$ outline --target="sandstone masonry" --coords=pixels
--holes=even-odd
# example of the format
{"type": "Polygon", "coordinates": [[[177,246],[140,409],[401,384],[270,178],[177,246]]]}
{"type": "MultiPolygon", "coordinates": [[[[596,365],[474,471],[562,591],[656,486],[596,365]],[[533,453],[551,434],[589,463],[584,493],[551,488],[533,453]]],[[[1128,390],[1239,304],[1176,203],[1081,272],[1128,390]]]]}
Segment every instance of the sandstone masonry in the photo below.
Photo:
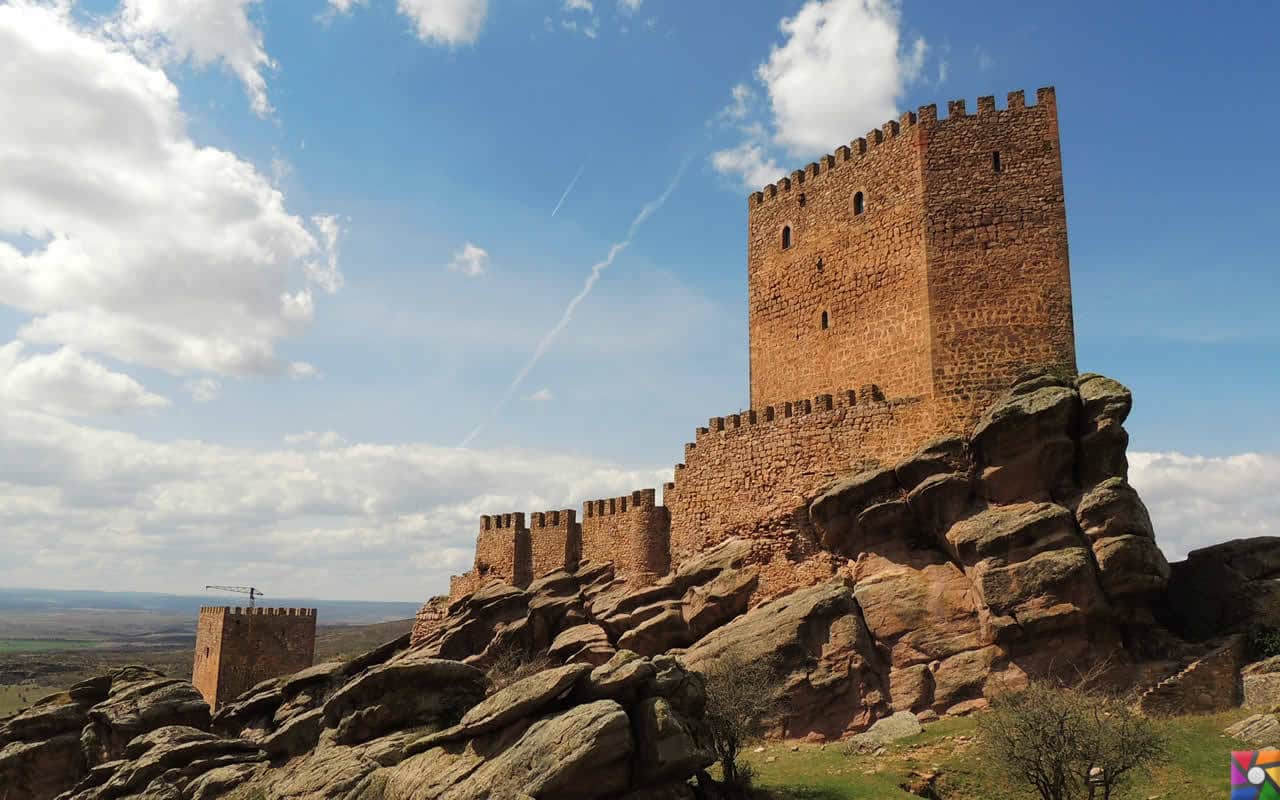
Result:
{"type": "MultiPolygon", "coordinates": [[[[964,100],[951,101],[943,120],[933,104],[904,115],[748,197],[748,271],[750,410],[712,420],[697,431],[658,506],[652,489],[628,497],[585,502],[580,526],[571,519],[524,530],[522,513],[501,515],[521,522],[495,536],[482,524],[474,570],[452,580],[451,598],[456,599],[494,578],[523,587],[535,576],[581,561],[615,561],[620,576],[640,586],[727,537],[745,536],[771,543],[756,561],[797,565],[819,550],[803,510],[806,503],[841,475],[894,462],[941,436],[968,436],[981,413],[1021,375],[1050,369],[1075,374],[1076,365],[1056,95],[1043,87],[1029,106],[1022,91],[1010,92],[1002,110],[991,96],[978,98],[977,114],[968,114],[964,100]]],[[[788,567],[772,584],[799,573],[788,567]]]]}
{"type": "Polygon", "coordinates": [[[212,709],[229,700],[233,700],[246,690],[266,679],[293,673],[312,666],[315,648],[316,608],[278,608],[202,607],[199,614],[192,682],[212,709]]]}

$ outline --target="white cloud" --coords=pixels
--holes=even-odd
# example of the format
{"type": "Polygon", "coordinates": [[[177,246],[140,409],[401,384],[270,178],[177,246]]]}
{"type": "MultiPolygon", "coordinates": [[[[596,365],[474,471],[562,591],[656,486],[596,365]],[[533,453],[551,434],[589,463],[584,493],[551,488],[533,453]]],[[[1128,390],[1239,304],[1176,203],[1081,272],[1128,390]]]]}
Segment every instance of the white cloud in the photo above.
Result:
{"type": "MultiPolygon", "coordinates": [[[[68,8],[25,4],[0,6],[0,49],[7,65],[0,75],[0,209],[0,237],[36,242],[23,250],[0,239],[0,302],[28,315],[18,334],[27,342],[60,345],[178,374],[207,373],[223,375],[284,374],[289,368],[275,353],[276,342],[299,331],[314,315],[313,286],[332,293],[342,285],[336,260],[340,229],[335,217],[315,216],[309,223],[286,209],[284,195],[252,165],[228,151],[197,145],[188,135],[177,88],[159,68],[143,63],[119,44],[75,24],[68,8]]],[[[129,24],[154,27],[171,18],[143,16],[129,24]]],[[[167,9],[167,5],[134,4],[137,9],[167,9]]]]}
{"type": "Polygon", "coordinates": [[[593,39],[597,38],[599,30],[599,19],[594,17],[588,21],[580,24],[576,21],[567,19],[561,21],[561,27],[566,30],[573,32],[580,32],[589,39],[593,39]]]}
{"type": "Polygon", "coordinates": [[[202,67],[219,60],[240,79],[249,95],[253,111],[263,117],[271,112],[263,71],[275,66],[264,48],[262,34],[249,19],[249,9],[260,0],[122,0],[118,19],[110,28],[128,41],[140,53],[163,62],[191,61],[202,67]]]}
{"type": "Polygon", "coordinates": [[[529,397],[529,399],[535,402],[546,402],[553,399],[553,394],[549,388],[544,387],[532,393],[529,397]]]}
{"type": "Polygon", "coordinates": [[[619,0],[618,4],[619,9],[626,13],[632,14],[638,11],[643,3],[643,0],[619,0]]]}
{"type": "Polygon", "coordinates": [[[581,10],[589,13],[593,12],[593,5],[591,0],[564,0],[564,10],[581,10]]]}
{"type": "Polygon", "coordinates": [[[171,403],[167,398],[149,392],[133,378],[110,370],[69,348],[63,348],[51,353],[24,354],[24,343],[15,341],[0,347],[0,403],[65,416],[113,414],[166,407],[171,403]]]}
{"type": "Polygon", "coordinates": [[[328,0],[329,6],[332,12],[340,14],[346,14],[351,12],[354,7],[367,5],[368,0],[328,0]]]}
{"type": "MultiPolygon", "coordinates": [[[[793,157],[826,152],[899,115],[898,105],[907,85],[920,77],[928,45],[922,37],[904,45],[899,7],[895,0],[809,0],[792,16],[779,22],[785,39],[756,70],[756,77],[770,100],[770,129],[748,129],[742,145],[715,153],[712,164],[721,172],[740,176],[750,186],[758,188],[762,166],[772,162],[766,151],[775,145],[793,157]]],[[[735,86],[730,110],[735,109],[741,89],[735,86]]]]}
{"type": "Polygon", "coordinates": [[[200,403],[210,402],[216,398],[221,388],[221,383],[216,379],[209,377],[186,380],[183,387],[191,396],[194,401],[200,403]]]}
{"type": "Polygon", "coordinates": [[[469,568],[479,514],[572,507],[592,498],[614,496],[670,480],[670,469],[636,470],[565,454],[511,450],[462,450],[425,444],[347,444],[333,432],[300,434],[280,448],[253,449],[221,446],[199,441],[155,442],[131,434],[76,425],[44,414],[0,406],[0,528],[4,531],[6,557],[0,560],[0,585],[58,585],[77,588],[126,586],[163,591],[181,591],[204,585],[209,574],[248,579],[281,595],[417,600],[447,590],[447,576],[469,568]]]}
{"type": "Polygon", "coordinates": [[[755,189],[773,182],[785,174],[785,168],[779,165],[774,158],[766,154],[766,147],[759,140],[749,139],[735,147],[718,151],[712,154],[712,165],[720,173],[740,176],[743,186],[750,189],[755,189]]]}
{"type": "Polygon", "coordinates": [[[478,38],[487,14],[487,0],[398,0],[397,6],[400,13],[414,22],[416,36],[424,42],[453,46],[473,43],[478,38]]]}
{"type": "Polygon", "coordinates": [[[460,272],[469,277],[477,277],[486,272],[489,260],[488,252],[470,242],[466,242],[463,248],[456,252],[448,267],[451,270],[460,272]]]}
{"type": "Polygon", "coordinates": [[[307,431],[297,434],[289,434],[284,437],[284,443],[295,446],[313,446],[323,448],[332,448],[346,444],[347,440],[339,434],[333,431],[318,432],[314,431],[307,431]]]}
{"type": "Polygon", "coordinates": [[[1250,453],[1218,457],[1187,455],[1175,452],[1165,453],[1131,452],[1129,456],[1131,482],[1151,512],[1158,542],[1169,560],[1181,560],[1191,550],[1232,539],[1259,536],[1280,536],[1280,454],[1250,453]]]}

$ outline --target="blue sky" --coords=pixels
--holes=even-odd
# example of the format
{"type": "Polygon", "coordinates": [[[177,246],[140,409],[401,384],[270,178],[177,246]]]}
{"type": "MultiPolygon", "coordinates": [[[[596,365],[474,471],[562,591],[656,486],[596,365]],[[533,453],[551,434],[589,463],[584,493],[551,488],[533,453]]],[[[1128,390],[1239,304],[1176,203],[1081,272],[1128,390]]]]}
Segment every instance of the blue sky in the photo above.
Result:
{"type": "Polygon", "coordinates": [[[659,483],[698,424],[746,404],[745,226],[747,189],[773,169],[780,175],[918,105],[1054,84],[1059,102],[1080,369],[1112,375],[1134,389],[1135,483],[1148,499],[1171,557],[1218,538],[1278,531],[1273,494],[1280,480],[1280,328],[1275,321],[1280,285],[1272,242],[1280,168],[1271,143],[1280,112],[1269,98],[1280,68],[1272,37],[1280,12],[1263,4],[1035,4],[843,0],[737,3],[432,0],[333,2],[127,0],[123,3],[0,4],[0,38],[26,58],[23,83],[0,85],[0,109],[32,124],[0,147],[15,179],[0,182],[0,239],[14,249],[0,270],[0,395],[8,396],[3,445],[27,461],[0,479],[0,520],[17,542],[0,583],[166,590],[257,576],[293,594],[323,581],[328,596],[417,599],[467,566],[475,514],[561,505],[659,483]],[[518,387],[510,388],[588,275],[664,192],[518,387]],[[61,96],[93,112],[63,138],[61,96]]]}

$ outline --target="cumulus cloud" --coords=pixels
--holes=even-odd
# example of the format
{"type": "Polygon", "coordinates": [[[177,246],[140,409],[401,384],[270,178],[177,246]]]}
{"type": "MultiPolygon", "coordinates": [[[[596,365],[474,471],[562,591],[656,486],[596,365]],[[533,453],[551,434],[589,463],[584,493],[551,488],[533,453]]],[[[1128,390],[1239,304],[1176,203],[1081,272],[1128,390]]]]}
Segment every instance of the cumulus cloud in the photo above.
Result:
{"type": "Polygon", "coordinates": [[[626,13],[634,13],[638,11],[643,4],[643,0],[619,0],[618,5],[620,9],[626,13]]]}
{"type": "Polygon", "coordinates": [[[220,446],[200,441],[156,442],[127,433],[98,429],[2,405],[0,413],[0,530],[4,531],[6,558],[0,560],[0,585],[125,586],[162,591],[188,591],[203,585],[211,574],[273,587],[277,595],[416,600],[448,590],[448,576],[469,568],[479,514],[570,507],[590,498],[614,496],[671,479],[670,469],[634,469],[566,454],[512,450],[461,450],[425,444],[388,445],[346,442],[332,432],[300,434],[282,447],[256,449],[220,446]]]}
{"type": "MultiPolygon", "coordinates": [[[[336,217],[320,216],[307,220],[287,211],[284,195],[251,164],[228,151],[199,145],[188,135],[177,88],[164,73],[106,35],[79,27],[66,6],[22,4],[0,5],[0,49],[7,65],[0,75],[0,239],[0,302],[27,315],[18,336],[27,342],[66,347],[176,374],[251,375],[287,374],[289,367],[275,352],[276,343],[307,324],[314,315],[313,288],[332,293],[342,285],[336,254],[341,228],[336,217]]],[[[168,4],[138,2],[121,12],[130,30],[165,30],[166,39],[198,59],[217,52],[187,38],[168,4]]],[[[210,13],[205,22],[237,29],[235,19],[210,13]]],[[[245,3],[223,4],[243,12],[245,3]]]]}
{"type": "Polygon", "coordinates": [[[185,381],[183,387],[196,403],[208,403],[216,398],[221,388],[221,382],[209,376],[185,381]]]}
{"type": "Polygon", "coordinates": [[[249,18],[250,7],[256,5],[260,0],[123,0],[117,20],[109,27],[146,57],[163,62],[190,61],[200,67],[219,61],[236,75],[244,85],[255,113],[265,116],[272,111],[268,98],[266,81],[263,72],[276,66],[265,50],[261,32],[249,18]]]}
{"type": "Polygon", "coordinates": [[[564,0],[564,9],[569,10],[581,10],[589,13],[593,11],[593,5],[591,0],[564,0]]]}
{"type": "Polygon", "coordinates": [[[529,399],[535,402],[546,402],[553,399],[553,394],[549,388],[544,387],[532,393],[529,397],[529,399]]]}
{"type": "Polygon", "coordinates": [[[1130,481],[1148,506],[1161,548],[1170,560],[1181,560],[1192,550],[1232,539],[1259,536],[1280,536],[1280,458],[1280,454],[1251,453],[1214,457],[1167,453],[1135,452],[1129,454],[1130,481]]]}
{"type": "Polygon", "coordinates": [[[166,407],[171,403],[168,399],[148,391],[130,376],[115,372],[69,348],[63,348],[51,353],[27,354],[24,343],[15,341],[0,347],[0,398],[6,404],[67,416],[113,414],[166,407]]]}
{"type": "MultiPolygon", "coordinates": [[[[756,79],[769,100],[770,124],[743,128],[744,140],[739,146],[714,153],[712,163],[718,171],[739,177],[747,187],[758,187],[762,166],[773,162],[765,153],[776,146],[792,158],[826,152],[898,115],[898,103],[908,84],[921,76],[928,45],[922,37],[904,43],[900,11],[896,0],[809,0],[792,16],[779,22],[784,40],[756,70],[756,79]]],[[[742,88],[735,86],[729,112],[742,108],[745,117],[745,104],[739,105],[742,88]]]]}
{"type": "Polygon", "coordinates": [[[456,252],[448,267],[450,270],[460,272],[468,277],[478,277],[486,272],[489,260],[489,253],[482,248],[468,241],[461,249],[456,252]]]}
{"type": "Polygon", "coordinates": [[[715,152],[712,156],[712,164],[715,169],[723,174],[734,174],[740,176],[744,186],[757,188],[773,182],[785,173],[785,169],[772,156],[768,155],[765,145],[758,140],[748,139],[737,146],[715,152]]]}
{"type": "Polygon", "coordinates": [[[487,0],[398,0],[397,7],[400,13],[412,21],[418,38],[425,42],[453,46],[473,43],[478,38],[487,14],[487,0]]]}

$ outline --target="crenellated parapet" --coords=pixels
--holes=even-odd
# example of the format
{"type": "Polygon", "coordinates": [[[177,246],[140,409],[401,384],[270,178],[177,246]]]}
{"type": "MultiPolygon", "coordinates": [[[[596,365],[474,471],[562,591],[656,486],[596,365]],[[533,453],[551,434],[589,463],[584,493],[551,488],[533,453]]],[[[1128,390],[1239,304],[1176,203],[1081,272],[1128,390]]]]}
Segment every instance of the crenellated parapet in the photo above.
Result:
{"type": "Polygon", "coordinates": [[[565,509],[531,513],[530,533],[532,567],[531,576],[536,579],[559,570],[575,570],[581,557],[581,529],[576,517],[576,510],[565,509]]]}
{"type": "Polygon", "coordinates": [[[640,586],[667,573],[670,565],[669,541],[670,517],[667,508],[657,503],[655,489],[633,491],[630,495],[588,501],[583,504],[582,535],[582,560],[597,562],[614,562],[616,576],[640,586]]]}
{"type": "Polygon", "coordinates": [[[199,609],[201,615],[209,614],[214,615],[237,616],[267,616],[274,617],[278,616],[297,617],[315,617],[317,610],[313,608],[250,607],[212,606],[203,606],[199,609]]]}
{"type": "Polygon", "coordinates": [[[212,708],[234,699],[246,690],[266,679],[299,671],[311,666],[313,662],[317,616],[316,608],[204,606],[199,610],[192,682],[212,708]]]}
{"type": "Polygon", "coordinates": [[[1037,89],[1035,105],[1027,106],[1025,90],[1018,90],[1007,93],[1005,109],[998,109],[994,95],[977,98],[977,114],[967,114],[965,98],[947,102],[947,116],[939,118],[937,104],[921,105],[916,112],[905,112],[896,120],[891,120],[827,154],[758,191],[752,192],[748,197],[749,208],[754,208],[780,198],[785,198],[788,193],[806,186],[812,186],[816,180],[845,167],[857,168],[862,158],[871,154],[880,146],[913,134],[919,125],[924,130],[974,116],[995,122],[1003,112],[1021,112],[1029,109],[1056,110],[1056,94],[1053,86],[1037,89]]]}

